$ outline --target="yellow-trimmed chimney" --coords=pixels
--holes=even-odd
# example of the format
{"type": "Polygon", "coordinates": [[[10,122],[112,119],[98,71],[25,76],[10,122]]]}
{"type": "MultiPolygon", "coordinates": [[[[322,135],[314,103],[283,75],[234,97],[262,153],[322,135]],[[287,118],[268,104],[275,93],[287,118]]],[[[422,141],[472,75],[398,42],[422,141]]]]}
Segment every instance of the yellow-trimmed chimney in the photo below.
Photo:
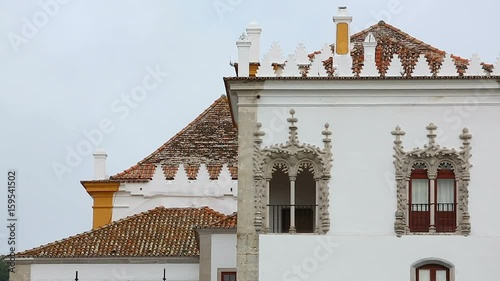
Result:
{"type": "Polygon", "coordinates": [[[352,16],[347,15],[347,7],[339,7],[337,16],[333,16],[333,20],[336,25],[336,35],[335,50],[335,54],[340,55],[349,55],[350,51],[350,24],[352,21],[352,16]]]}

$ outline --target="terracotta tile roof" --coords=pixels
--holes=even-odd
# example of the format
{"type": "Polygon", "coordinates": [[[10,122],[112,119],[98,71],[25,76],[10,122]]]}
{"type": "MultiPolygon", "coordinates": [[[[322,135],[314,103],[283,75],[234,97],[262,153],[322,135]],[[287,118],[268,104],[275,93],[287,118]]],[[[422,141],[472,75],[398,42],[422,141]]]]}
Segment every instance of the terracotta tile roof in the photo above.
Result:
{"type": "Polygon", "coordinates": [[[236,212],[216,222],[210,224],[204,227],[205,228],[227,229],[232,229],[237,227],[237,214],[236,212]]]}
{"type": "Polygon", "coordinates": [[[169,208],[159,207],[152,210],[134,215],[111,223],[100,228],[19,253],[15,257],[66,258],[118,257],[195,257],[199,256],[193,227],[201,228],[223,220],[226,216],[207,207],[199,208],[169,208]]]}
{"type": "MultiPolygon", "coordinates": [[[[179,164],[184,164],[186,173],[190,179],[195,179],[198,173],[200,163],[206,164],[211,179],[217,179],[223,165],[225,164],[230,167],[237,166],[237,129],[233,124],[228,102],[226,96],[222,96],[209,107],[193,121],[173,137],[154,152],[132,167],[122,172],[110,177],[110,180],[116,180],[128,182],[141,182],[148,181],[152,178],[157,165],[161,165],[166,179],[174,179],[176,172],[177,174],[179,164]]],[[[237,170],[230,171],[233,178],[237,178],[237,170]]]]}
{"type": "MultiPolygon", "coordinates": [[[[354,47],[351,51],[351,55],[353,59],[353,72],[359,74],[362,69],[364,60],[364,54],[363,43],[369,33],[373,34],[377,42],[375,57],[377,68],[381,74],[385,74],[393,58],[397,58],[401,59],[404,71],[411,74],[416,64],[420,53],[425,55],[433,73],[438,71],[445,56],[446,52],[423,42],[415,38],[395,27],[382,21],[351,36],[351,41],[354,47]]],[[[457,68],[457,72],[462,75],[468,64],[468,60],[452,55],[457,68]]],[[[323,62],[329,74],[333,74],[332,65],[333,59],[330,58],[323,62]]],[[[334,45],[331,50],[334,51],[334,45]]],[[[309,56],[313,58],[314,54],[309,56]]]]}

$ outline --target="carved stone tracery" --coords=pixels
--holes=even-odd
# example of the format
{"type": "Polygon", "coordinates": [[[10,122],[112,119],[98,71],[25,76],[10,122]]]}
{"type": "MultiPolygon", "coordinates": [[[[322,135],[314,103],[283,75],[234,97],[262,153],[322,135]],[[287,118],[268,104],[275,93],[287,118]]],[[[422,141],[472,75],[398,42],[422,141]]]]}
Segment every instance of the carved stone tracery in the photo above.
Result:
{"type": "Polygon", "coordinates": [[[262,138],[265,134],[261,130],[262,124],[257,122],[257,129],[254,134],[253,168],[255,188],[255,208],[254,225],[257,232],[262,233],[266,231],[266,206],[268,198],[267,187],[274,171],[278,167],[288,174],[291,179],[295,178],[299,172],[306,170],[311,172],[318,184],[318,186],[319,224],[315,227],[318,233],[326,234],[329,230],[330,226],[329,209],[329,197],[328,182],[330,178],[330,173],[332,165],[331,141],[330,137],[329,124],[325,123],[325,130],[321,132],[324,137],[323,142],[323,148],[308,144],[300,143],[298,137],[296,124],[299,120],[294,116],[295,112],[292,108],[290,111],[291,117],[286,120],[290,123],[289,130],[289,137],[286,143],[276,144],[261,148],[262,138]]]}
{"type": "Polygon", "coordinates": [[[429,179],[435,179],[439,169],[450,169],[454,171],[457,188],[457,223],[456,234],[468,236],[471,228],[470,221],[470,216],[468,210],[468,187],[470,179],[470,169],[472,165],[469,160],[471,156],[471,152],[470,140],[472,137],[467,128],[464,128],[462,134],[459,136],[463,144],[458,151],[441,146],[436,143],[436,132],[437,126],[432,123],[425,128],[430,132],[427,135],[429,142],[422,148],[416,148],[410,151],[405,152],[402,145],[401,137],[406,133],[398,126],[391,133],[395,136],[394,147],[394,159],[397,194],[397,208],[394,228],[398,237],[404,234],[410,233],[407,220],[408,212],[408,192],[407,185],[413,169],[422,169],[427,170],[429,179]]]}

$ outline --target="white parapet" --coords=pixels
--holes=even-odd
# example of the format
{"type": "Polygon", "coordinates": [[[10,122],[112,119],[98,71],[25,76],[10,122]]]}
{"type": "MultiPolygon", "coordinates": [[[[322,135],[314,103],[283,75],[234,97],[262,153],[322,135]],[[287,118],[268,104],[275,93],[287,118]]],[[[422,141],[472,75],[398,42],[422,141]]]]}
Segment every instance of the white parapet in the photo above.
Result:
{"type": "Polygon", "coordinates": [[[446,54],[439,70],[438,71],[437,76],[458,76],[458,73],[456,65],[451,55],[446,54]]]}
{"type": "Polygon", "coordinates": [[[308,75],[306,76],[311,77],[327,77],[328,75],[321,57],[322,56],[316,55],[312,63],[309,68],[308,75]]]}
{"type": "Polygon", "coordinates": [[[263,58],[256,74],[257,77],[275,77],[276,75],[273,67],[271,62],[269,58],[269,54],[265,54],[263,58]]]}
{"type": "Polygon", "coordinates": [[[334,55],[333,62],[335,70],[334,75],[338,77],[353,77],[354,75],[353,71],[352,70],[352,57],[349,55],[334,55]]]}
{"type": "Polygon", "coordinates": [[[404,73],[403,66],[402,68],[402,63],[398,55],[396,54],[394,54],[391,59],[390,65],[389,66],[385,75],[387,77],[402,77],[404,73]]]}
{"type": "Polygon", "coordinates": [[[424,54],[420,54],[414,69],[412,73],[412,77],[429,77],[433,75],[428,62],[427,63],[427,59],[424,54]]]}
{"type": "Polygon", "coordinates": [[[481,76],[485,75],[485,71],[484,71],[479,58],[478,54],[473,54],[470,60],[469,59],[469,64],[467,67],[467,69],[464,74],[466,76],[481,76]]]}
{"type": "Polygon", "coordinates": [[[295,58],[298,65],[302,66],[306,66],[310,64],[310,60],[309,59],[308,54],[303,43],[299,43],[296,49],[295,54],[295,58]]]}
{"type": "Polygon", "coordinates": [[[286,77],[298,77],[302,76],[300,72],[299,67],[297,63],[296,59],[294,55],[290,54],[285,64],[284,69],[281,75],[281,76],[286,77]]]}
{"type": "Polygon", "coordinates": [[[284,59],[280,45],[279,46],[278,42],[273,42],[269,51],[268,56],[269,54],[269,59],[272,64],[277,64],[281,65],[284,63],[284,59]]]}

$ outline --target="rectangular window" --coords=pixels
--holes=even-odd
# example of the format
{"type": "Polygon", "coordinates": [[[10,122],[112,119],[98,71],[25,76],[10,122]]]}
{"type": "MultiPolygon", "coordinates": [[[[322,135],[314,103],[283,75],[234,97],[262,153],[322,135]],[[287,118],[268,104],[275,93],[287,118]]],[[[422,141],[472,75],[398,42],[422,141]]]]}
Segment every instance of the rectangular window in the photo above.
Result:
{"type": "Polygon", "coordinates": [[[221,272],[221,277],[220,281],[236,281],[236,272],[221,272]]]}
{"type": "Polygon", "coordinates": [[[430,223],[430,207],[429,203],[430,199],[429,184],[429,180],[427,177],[426,171],[417,171],[412,173],[412,177],[410,181],[410,211],[409,216],[410,230],[413,232],[428,232],[430,223]]]}

